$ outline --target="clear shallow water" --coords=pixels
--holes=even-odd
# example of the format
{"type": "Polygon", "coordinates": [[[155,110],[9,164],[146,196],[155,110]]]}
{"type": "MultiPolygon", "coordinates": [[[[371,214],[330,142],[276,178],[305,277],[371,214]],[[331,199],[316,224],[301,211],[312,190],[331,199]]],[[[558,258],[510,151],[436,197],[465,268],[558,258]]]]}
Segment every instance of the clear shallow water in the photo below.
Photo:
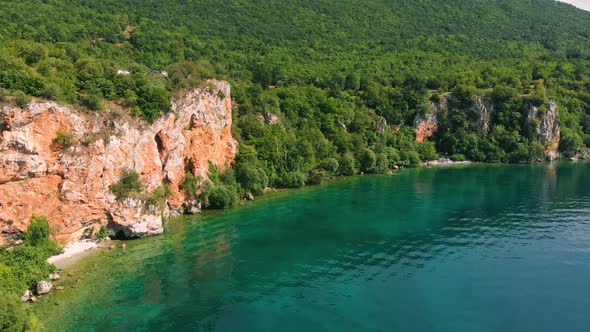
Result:
{"type": "Polygon", "coordinates": [[[185,218],[171,222],[166,236],[128,242],[127,250],[116,249],[87,259],[69,270],[74,276],[64,278],[66,290],[55,292],[37,309],[51,331],[582,331],[588,331],[590,322],[590,163],[561,163],[538,166],[477,166],[410,170],[391,177],[360,177],[316,187],[267,196],[252,204],[230,211],[185,218]]]}

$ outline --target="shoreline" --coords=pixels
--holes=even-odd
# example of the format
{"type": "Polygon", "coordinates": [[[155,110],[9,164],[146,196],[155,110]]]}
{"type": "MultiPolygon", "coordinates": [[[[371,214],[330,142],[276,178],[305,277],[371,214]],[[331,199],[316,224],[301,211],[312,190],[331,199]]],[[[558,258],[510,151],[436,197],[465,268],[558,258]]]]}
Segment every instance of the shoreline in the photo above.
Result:
{"type": "Polygon", "coordinates": [[[95,251],[101,247],[99,241],[93,240],[83,240],[74,242],[64,247],[62,254],[52,256],[47,259],[47,263],[55,265],[58,269],[62,269],[67,267],[78,261],[92,252],[95,251]]]}

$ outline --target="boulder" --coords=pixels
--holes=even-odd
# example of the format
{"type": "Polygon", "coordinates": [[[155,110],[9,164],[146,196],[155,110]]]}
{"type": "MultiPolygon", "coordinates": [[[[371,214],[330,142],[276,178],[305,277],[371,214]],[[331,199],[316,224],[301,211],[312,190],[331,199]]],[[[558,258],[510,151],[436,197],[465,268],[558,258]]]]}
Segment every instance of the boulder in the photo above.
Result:
{"type": "Polygon", "coordinates": [[[58,273],[54,273],[49,275],[49,278],[51,281],[55,281],[60,279],[60,275],[58,273]]]}
{"type": "Polygon", "coordinates": [[[43,295],[49,293],[53,287],[53,285],[51,282],[45,281],[42,281],[38,282],[36,289],[38,295],[43,295]]]}
{"type": "Polygon", "coordinates": [[[187,201],[183,204],[184,210],[186,214],[190,214],[192,215],[201,213],[201,204],[198,200],[194,199],[187,201]]]}
{"type": "Polygon", "coordinates": [[[26,302],[30,302],[31,298],[33,295],[31,291],[30,290],[26,290],[22,296],[21,299],[21,301],[26,302]]]}
{"type": "Polygon", "coordinates": [[[244,195],[244,199],[251,201],[254,201],[255,199],[255,198],[252,193],[248,192],[244,195]]]}

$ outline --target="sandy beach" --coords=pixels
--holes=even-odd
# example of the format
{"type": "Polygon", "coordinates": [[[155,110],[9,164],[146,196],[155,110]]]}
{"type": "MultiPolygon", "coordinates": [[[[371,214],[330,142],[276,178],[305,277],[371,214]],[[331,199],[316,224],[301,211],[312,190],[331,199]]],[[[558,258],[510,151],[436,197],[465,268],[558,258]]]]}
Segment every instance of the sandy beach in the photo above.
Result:
{"type": "Polygon", "coordinates": [[[71,244],[64,248],[64,252],[62,254],[53,256],[46,261],[51,264],[55,264],[59,268],[63,268],[75,262],[81,258],[85,256],[93,250],[98,248],[101,246],[95,241],[79,241],[71,244]]]}

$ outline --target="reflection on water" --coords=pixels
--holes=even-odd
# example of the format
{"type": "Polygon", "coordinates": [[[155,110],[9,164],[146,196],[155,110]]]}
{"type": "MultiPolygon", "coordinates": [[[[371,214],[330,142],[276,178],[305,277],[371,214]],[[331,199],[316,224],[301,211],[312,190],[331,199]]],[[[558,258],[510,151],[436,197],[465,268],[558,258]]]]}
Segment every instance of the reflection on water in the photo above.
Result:
{"type": "Polygon", "coordinates": [[[175,330],[232,331],[316,330],[387,331],[395,330],[432,331],[558,330],[583,331],[590,321],[585,309],[590,303],[590,288],[585,285],[590,272],[590,163],[532,166],[475,166],[440,169],[422,169],[403,172],[393,177],[364,177],[267,197],[243,208],[170,222],[166,236],[130,242],[126,252],[107,252],[77,267],[76,277],[63,281],[81,287],[54,294],[47,302],[60,301],[59,310],[45,303],[41,310],[55,315],[48,326],[73,331],[171,331],[175,330]]]}

